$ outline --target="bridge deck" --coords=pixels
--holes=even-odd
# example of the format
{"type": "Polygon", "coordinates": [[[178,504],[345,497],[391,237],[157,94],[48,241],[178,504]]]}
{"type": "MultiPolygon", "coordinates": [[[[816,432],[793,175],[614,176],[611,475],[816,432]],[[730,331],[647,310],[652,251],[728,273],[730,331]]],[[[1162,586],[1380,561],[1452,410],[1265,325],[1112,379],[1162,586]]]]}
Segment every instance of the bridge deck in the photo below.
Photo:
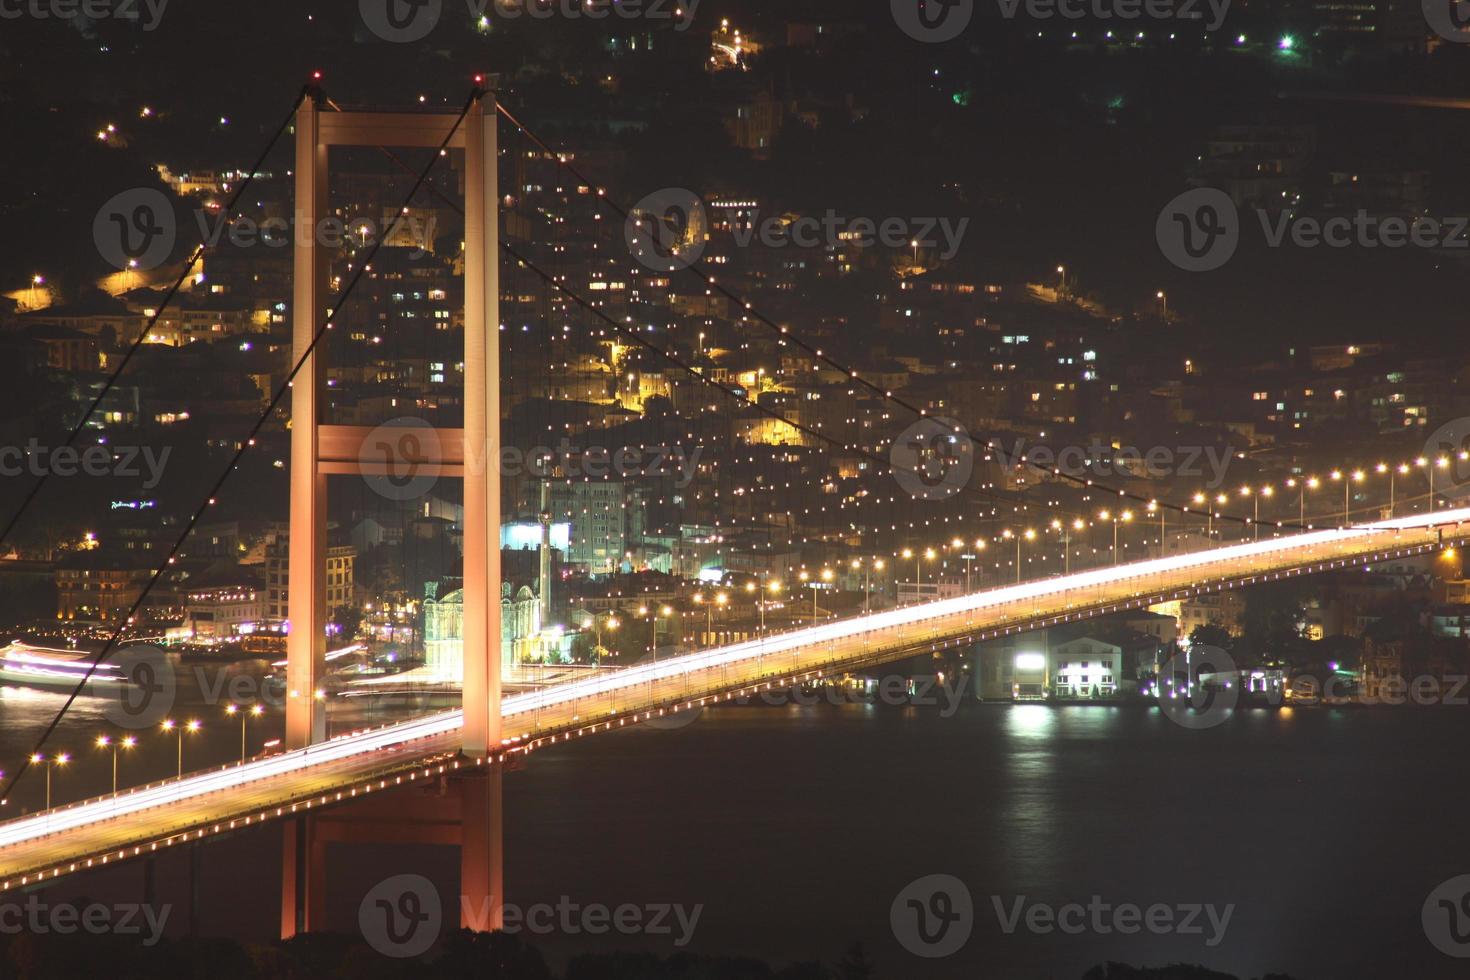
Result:
{"type": "MultiPolygon", "coordinates": [[[[1426,515],[1344,530],[1318,531],[1027,582],[833,622],[607,673],[508,698],[502,703],[506,752],[525,752],[549,742],[635,723],[653,714],[850,667],[893,660],[914,652],[1269,578],[1423,552],[1470,534],[1470,508],[1426,515]]],[[[164,846],[232,830],[478,763],[458,757],[460,714],[456,711],[338,737],[322,744],[0,823],[0,890],[31,886],[72,872],[145,854],[164,846]]]]}

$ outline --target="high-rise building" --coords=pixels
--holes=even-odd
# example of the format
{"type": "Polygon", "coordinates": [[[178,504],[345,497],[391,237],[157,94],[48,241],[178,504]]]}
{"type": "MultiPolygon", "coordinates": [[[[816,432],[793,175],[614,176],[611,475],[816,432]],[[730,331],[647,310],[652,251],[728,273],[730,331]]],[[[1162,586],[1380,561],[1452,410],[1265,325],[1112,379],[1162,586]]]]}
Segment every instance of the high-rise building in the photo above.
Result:
{"type": "Polygon", "coordinates": [[[567,561],[572,564],[584,566],[592,574],[606,574],[615,571],[628,552],[640,543],[644,528],[642,491],[637,486],[619,481],[565,483],[552,486],[550,508],[554,522],[567,522],[571,528],[567,561]]]}
{"type": "MultiPolygon", "coordinates": [[[[288,618],[289,572],[287,536],[281,535],[266,549],[267,597],[265,612],[267,619],[281,621],[288,618]]],[[[357,550],[350,545],[338,545],[328,548],[326,576],[326,605],[328,613],[337,608],[352,605],[354,593],[354,567],[357,550]]]]}

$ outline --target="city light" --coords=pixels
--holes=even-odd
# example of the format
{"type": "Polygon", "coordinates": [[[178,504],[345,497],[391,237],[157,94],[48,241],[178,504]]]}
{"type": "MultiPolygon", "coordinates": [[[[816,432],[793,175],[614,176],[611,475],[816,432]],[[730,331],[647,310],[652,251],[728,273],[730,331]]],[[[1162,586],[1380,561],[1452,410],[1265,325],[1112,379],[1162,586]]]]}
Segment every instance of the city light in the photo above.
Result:
{"type": "MultiPolygon", "coordinates": [[[[892,609],[664,660],[504,699],[508,720],[565,704],[662,679],[678,678],[689,671],[720,668],[853,638],[866,634],[1001,607],[1008,603],[1170,573],[1200,575],[1267,556],[1286,556],[1344,544],[1368,535],[1425,527],[1423,515],[1375,523],[1372,529],[1323,529],[1283,539],[1270,539],[1078,573],[1068,576],[997,588],[982,593],[892,609]]],[[[422,719],[336,739],[309,747],[129,793],[107,805],[108,816],[116,817],[326,765],[414,741],[458,732],[463,719],[459,711],[449,711],[422,719]]],[[[25,817],[0,824],[0,848],[86,825],[98,817],[98,804],[70,808],[44,818],[25,817]]],[[[1434,517],[1437,524],[1470,523],[1470,509],[1445,510],[1434,517]]]]}
{"type": "MultiPolygon", "coordinates": [[[[1459,353],[1452,205],[1455,155],[1410,125],[1466,108],[1438,72],[1463,54],[1455,13],[1327,8],[1204,12],[1199,22],[1054,21],[1028,10],[1003,44],[973,3],[909,0],[858,17],[618,2],[520,3],[445,17],[440,3],[396,0],[255,16],[108,24],[85,16],[64,45],[8,44],[16,179],[0,187],[17,250],[0,310],[13,341],[7,372],[16,508],[0,538],[12,592],[0,677],[14,738],[0,764],[0,888],[23,898],[94,867],[190,850],[196,879],[210,836],[250,843],[267,821],[288,834],[281,867],[281,938],[321,927],[322,839],[370,835],[426,806],[456,825],[428,829],[464,849],[458,892],[424,934],[502,925],[502,868],[536,867],[532,853],[502,861],[502,809],[527,766],[592,793],[567,838],[639,843],[606,816],[645,800],[645,779],[560,771],[630,757],[681,789],[695,752],[743,730],[835,717],[845,726],[924,736],[904,760],[852,744],[873,774],[960,758],[942,743],[980,725],[1010,764],[984,769],[940,802],[1001,804],[1055,836],[1042,851],[1071,856],[1090,829],[1058,789],[1077,769],[1113,804],[1140,795],[1066,743],[1116,744],[1109,765],[1163,787],[1255,738],[1296,767],[1227,764],[1229,799],[1291,797],[1338,850],[1347,839],[1299,748],[1364,726],[1346,704],[1417,672],[1444,678],[1470,664],[1470,582],[1458,551],[1470,534],[1470,359],[1459,353]],[[297,55],[280,86],[201,87],[183,67],[189,53],[268,48],[287,38],[297,55]],[[747,704],[893,689],[903,706],[745,712],[747,704]],[[426,72],[473,38],[502,74],[426,72]],[[323,79],[339,39],[381,70],[323,79]],[[957,724],[931,727],[920,694],[936,681],[957,724]],[[566,742],[617,732],[604,752],[575,752],[566,742]],[[707,708],[719,722],[667,737],[707,708]],[[1038,65],[1061,74],[1022,94],[1038,65]]],[[[1377,974],[1406,948],[1461,946],[1459,887],[1419,874],[1380,887],[1327,896],[1377,974]]],[[[876,940],[886,976],[893,945],[924,959],[967,896],[933,895],[942,866],[914,867],[845,893],[821,875],[806,904],[895,911],[876,940]]],[[[350,881],[366,946],[423,918],[416,897],[350,881]]],[[[827,741],[749,739],[743,751],[766,773],[831,773],[827,741]]],[[[733,820],[822,830],[831,814],[748,805],[733,820]]],[[[1229,892],[1170,862],[1152,891],[1195,899],[1229,892]]],[[[1326,948],[1254,972],[1332,972],[1352,957],[1326,948]]],[[[1456,812],[1412,773],[1397,773],[1416,815],[1456,812]]],[[[981,866],[1001,866],[1015,834],[983,833],[981,866]]],[[[1436,742],[1381,731],[1384,760],[1436,742]]],[[[1206,794],[1175,794],[1180,826],[1198,824],[1206,794]]],[[[1278,847],[1261,865],[1286,880],[1303,869],[1278,847]]],[[[901,791],[881,799],[890,816],[928,813],[901,791]]],[[[976,822],[960,809],[901,839],[976,822]]],[[[995,894],[1036,894],[1031,879],[984,883],[995,894]]],[[[1396,780],[1349,751],[1366,786],[1396,780]]],[[[837,834],[843,855],[861,862],[872,841],[837,834]]],[[[872,973],[855,952],[827,972],[872,973]]],[[[1094,847],[1106,873],[1129,857],[1094,847]]],[[[21,18],[17,38],[56,29],[21,18]]]]}

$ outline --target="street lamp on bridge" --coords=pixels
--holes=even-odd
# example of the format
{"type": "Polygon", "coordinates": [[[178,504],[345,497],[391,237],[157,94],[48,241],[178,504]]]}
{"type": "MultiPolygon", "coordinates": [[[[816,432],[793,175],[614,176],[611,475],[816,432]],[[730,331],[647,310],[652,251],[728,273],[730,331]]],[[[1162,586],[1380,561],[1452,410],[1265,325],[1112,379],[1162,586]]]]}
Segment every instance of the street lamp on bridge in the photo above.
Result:
{"type": "Polygon", "coordinates": [[[851,564],[853,571],[861,568],[864,572],[864,615],[868,614],[871,610],[870,606],[871,586],[871,574],[873,570],[882,571],[886,565],[882,558],[875,558],[868,561],[861,559],[854,559],[851,564]]]}
{"type": "MultiPolygon", "coordinates": [[[[812,622],[815,623],[818,617],[818,590],[820,586],[818,580],[809,574],[805,569],[799,573],[799,579],[804,583],[809,583],[812,590],[812,622]]],[[[821,582],[831,583],[835,577],[831,568],[823,568],[818,577],[821,582]]]]}
{"type": "Polygon", "coordinates": [[[1435,459],[1432,464],[1422,456],[1415,460],[1415,466],[1427,469],[1429,488],[1429,512],[1433,513],[1436,508],[1434,485],[1434,470],[1446,468],[1449,464],[1449,460],[1442,456],[1435,459]]]}
{"type": "Polygon", "coordinates": [[[1127,523],[1132,521],[1134,516],[1132,510],[1125,510],[1116,514],[1104,509],[1100,514],[1101,520],[1111,521],[1113,528],[1112,562],[1115,566],[1118,562],[1119,545],[1118,536],[1120,523],[1127,523]]]}
{"type": "Polygon", "coordinates": [[[707,615],[707,633],[711,638],[709,642],[713,646],[713,614],[715,606],[724,607],[729,601],[728,593],[719,592],[711,599],[707,601],[703,593],[696,593],[693,600],[697,605],[701,604],[705,606],[707,615]]]}
{"type": "Polygon", "coordinates": [[[1308,489],[1317,489],[1320,485],[1320,480],[1316,477],[1290,478],[1286,481],[1287,487],[1299,489],[1299,529],[1305,529],[1305,494],[1308,489]]]}
{"type": "Polygon", "coordinates": [[[1254,528],[1254,539],[1259,540],[1259,523],[1260,503],[1262,496],[1269,499],[1274,493],[1274,489],[1269,484],[1255,489],[1249,486],[1242,487],[1241,492],[1242,496],[1249,496],[1253,498],[1253,515],[1252,524],[1254,528]]]}
{"type": "MultiPolygon", "coordinates": [[[[1343,527],[1350,526],[1350,505],[1351,483],[1356,482],[1361,483],[1366,477],[1362,470],[1353,471],[1350,475],[1339,470],[1333,470],[1329,475],[1333,481],[1343,481],[1344,498],[1343,527]]],[[[1431,491],[1431,508],[1433,503],[1432,490],[1431,491]]],[[[1431,488],[1432,486],[1432,469],[1431,471],[1431,488]]]]}
{"type": "Polygon", "coordinates": [[[182,778],[182,751],[183,737],[185,733],[196,734],[202,727],[198,720],[191,720],[184,725],[180,725],[172,719],[166,719],[161,726],[162,730],[167,733],[174,733],[177,738],[177,777],[182,778]]]}
{"type": "Polygon", "coordinates": [[[116,794],[118,790],[118,755],[119,749],[128,750],[136,746],[136,738],[132,736],[126,736],[120,739],[114,739],[106,735],[98,736],[96,743],[98,748],[111,749],[112,787],[112,794],[116,794]]]}
{"type": "MultiPolygon", "coordinates": [[[[1064,575],[1070,574],[1070,546],[1073,540],[1072,534],[1065,530],[1061,534],[1063,544],[1064,566],[1064,575]]],[[[1086,528],[1086,522],[1079,517],[1072,520],[1070,528],[1071,532],[1080,532],[1086,528]]]]}
{"type": "Polygon", "coordinates": [[[1389,519],[1393,518],[1395,513],[1396,479],[1397,475],[1405,475],[1411,471],[1407,464],[1400,464],[1395,467],[1381,462],[1376,466],[1375,471],[1380,474],[1387,473],[1389,477],[1389,519]]]}
{"type": "Polygon", "coordinates": [[[1002,533],[1002,538],[1008,540],[1013,538],[1016,542],[1016,582],[1020,582],[1022,578],[1022,541],[1034,541],[1036,537],[1036,530],[1027,527],[1021,534],[1015,534],[1009,529],[1005,529],[1002,533]]]}
{"type": "Polygon", "coordinates": [[[62,752],[47,760],[45,756],[39,753],[33,754],[30,760],[33,765],[44,765],[46,775],[45,782],[45,809],[49,810],[51,806],[51,793],[52,769],[67,765],[70,760],[69,754],[62,752]]]}
{"type": "MultiPolygon", "coordinates": [[[[966,573],[966,593],[972,591],[972,565],[979,557],[979,553],[987,549],[987,541],[977,538],[973,543],[972,551],[964,551],[965,543],[957,537],[953,543],[954,547],[962,552],[959,556],[965,563],[966,573]]],[[[983,565],[982,567],[982,579],[983,577],[983,565]]]]}
{"type": "Polygon", "coordinates": [[[921,555],[911,548],[903,548],[902,557],[906,559],[912,558],[915,563],[915,601],[922,601],[922,568],[921,563],[922,559],[934,560],[937,554],[934,548],[929,547],[921,555]]]}
{"type": "Polygon", "coordinates": [[[263,706],[257,703],[253,705],[246,711],[242,711],[239,705],[231,704],[226,707],[226,714],[231,717],[239,715],[241,720],[241,764],[245,762],[247,755],[247,724],[250,718],[259,718],[264,712],[263,706]]]}

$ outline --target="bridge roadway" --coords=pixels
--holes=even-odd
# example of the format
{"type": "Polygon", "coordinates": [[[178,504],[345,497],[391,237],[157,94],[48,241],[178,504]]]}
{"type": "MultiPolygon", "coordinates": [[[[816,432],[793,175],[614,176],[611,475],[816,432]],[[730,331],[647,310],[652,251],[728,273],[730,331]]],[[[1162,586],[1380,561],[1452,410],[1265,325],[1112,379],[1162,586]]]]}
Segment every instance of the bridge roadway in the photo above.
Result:
{"type": "MultiPolygon", "coordinates": [[[[504,753],[519,754],[552,742],[637,723],[650,717],[846,669],[894,660],[922,651],[1264,580],[1428,552],[1470,535],[1470,507],[1410,517],[1347,529],[1316,531],[1051,577],[817,625],[610,672],[504,699],[504,753]]],[[[226,832],[484,763],[459,756],[460,711],[452,711],[336,737],[305,749],[281,753],[0,822],[0,891],[33,886],[66,874],[140,856],[166,846],[226,832]]]]}

